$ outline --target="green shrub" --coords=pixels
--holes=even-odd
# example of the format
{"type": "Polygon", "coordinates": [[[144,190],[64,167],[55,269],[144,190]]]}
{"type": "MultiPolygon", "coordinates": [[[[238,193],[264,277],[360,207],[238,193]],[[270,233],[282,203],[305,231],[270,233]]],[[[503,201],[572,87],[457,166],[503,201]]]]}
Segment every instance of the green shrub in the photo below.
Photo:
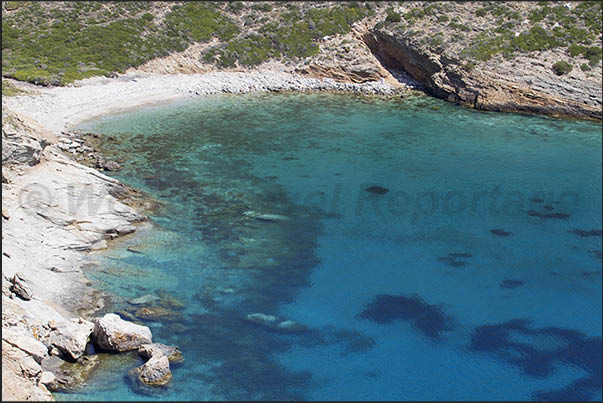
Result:
{"type": "Polygon", "coordinates": [[[388,8],[386,11],[387,16],[386,18],[386,22],[393,23],[399,22],[401,21],[401,17],[400,14],[396,13],[393,8],[388,8]]]}
{"type": "Polygon", "coordinates": [[[445,23],[449,21],[449,17],[446,15],[442,15],[438,17],[437,20],[440,23],[445,23]]]}
{"type": "Polygon", "coordinates": [[[591,68],[587,63],[583,63],[580,67],[582,71],[590,71],[591,69],[591,68]]]}
{"type": "Polygon", "coordinates": [[[590,47],[585,50],[584,55],[589,61],[589,64],[594,67],[602,58],[602,49],[599,47],[590,47]]]}
{"type": "Polygon", "coordinates": [[[478,17],[482,17],[486,15],[488,11],[487,10],[487,9],[483,7],[483,8],[478,9],[475,11],[475,15],[478,17]]]}
{"type": "Polygon", "coordinates": [[[572,65],[565,61],[559,61],[555,63],[552,66],[553,71],[558,75],[563,75],[569,73],[573,69],[572,65]]]}
{"type": "Polygon", "coordinates": [[[573,44],[568,47],[568,51],[570,55],[570,56],[574,57],[584,53],[586,51],[586,47],[584,46],[579,45],[575,44],[573,44]]]}

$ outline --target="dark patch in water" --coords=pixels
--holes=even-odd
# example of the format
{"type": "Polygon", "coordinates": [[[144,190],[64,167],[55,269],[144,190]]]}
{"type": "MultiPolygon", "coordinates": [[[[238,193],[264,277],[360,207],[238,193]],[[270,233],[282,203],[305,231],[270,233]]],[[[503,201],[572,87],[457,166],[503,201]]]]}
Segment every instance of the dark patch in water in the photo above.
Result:
{"type": "Polygon", "coordinates": [[[459,252],[455,253],[449,253],[449,256],[453,258],[471,258],[472,256],[472,254],[464,252],[459,252]]]}
{"type": "Polygon", "coordinates": [[[526,374],[532,377],[541,379],[555,375],[557,363],[561,363],[584,370],[588,374],[560,389],[534,392],[535,399],[552,400],[568,400],[579,401],[593,399],[602,389],[602,345],[603,341],[601,337],[590,337],[574,330],[554,327],[535,329],[531,327],[532,321],[525,319],[516,319],[501,324],[480,326],[473,330],[469,347],[474,352],[495,354],[503,361],[518,367],[526,374]],[[534,342],[524,341],[531,338],[534,342]],[[521,341],[516,341],[518,335],[521,341]]]}
{"type": "Polygon", "coordinates": [[[596,229],[590,230],[586,230],[574,229],[567,232],[572,233],[578,235],[581,237],[601,237],[603,233],[603,230],[596,229]]]}
{"type": "Polygon", "coordinates": [[[591,250],[590,252],[595,259],[602,260],[602,251],[600,250],[591,250]]]}
{"type": "Polygon", "coordinates": [[[544,199],[540,198],[532,198],[534,199],[529,200],[535,203],[543,203],[544,201],[544,199]]]}
{"type": "Polygon", "coordinates": [[[374,302],[365,305],[365,310],[356,316],[380,324],[390,324],[398,320],[411,322],[413,328],[430,339],[438,341],[442,339],[444,332],[452,329],[452,320],[436,305],[432,305],[427,303],[417,296],[408,297],[404,296],[386,295],[376,295],[374,302]]]}
{"type": "Polygon", "coordinates": [[[555,208],[554,207],[549,205],[545,205],[541,207],[545,210],[551,211],[555,208]]]}
{"type": "Polygon", "coordinates": [[[456,267],[462,267],[466,265],[466,262],[458,259],[468,258],[472,258],[472,254],[464,252],[457,252],[455,253],[449,253],[449,255],[445,257],[438,257],[438,261],[447,263],[451,266],[456,267]]]}
{"type": "Polygon", "coordinates": [[[288,156],[290,157],[284,157],[281,159],[285,161],[294,160],[299,160],[299,158],[297,157],[292,157],[288,156]]]}
{"type": "Polygon", "coordinates": [[[601,270],[597,270],[599,271],[589,271],[581,272],[582,277],[587,279],[595,277],[601,277],[601,276],[603,273],[601,270]]]}
{"type": "Polygon", "coordinates": [[[564,213],[545,213],[539,212],[535,210],[529,210],[528,213],[529,216],[533,216],[541,218],[547,218],[562,219],[566,219],[570,217],[570,214],[564,213]]]}
{"type": "Polygon", "coordinates": [[[525,282],[520,280],[504,280],[499,284],[500,288],[510,289],[515,288],[516,288],[525,284],[525,282]]]}
{"type": "Polygon", "coordinates": [[[493,229],[489,231],[491,232],[491,233],[498,236],[510,236],[513,234],[510,232],[508,232],[503,229],[493,229]]]}
{"type": "Polygon", "coordinates": [[[338,329],[332,326],[328,326],[320,329],[312,329],[300,336],[298,342],[301,346],[308,347],[312,347],[339,344],[343,345],[342,356],[346,356],[352,353],[363,353],[372,350],[376,343],[374,339],[356,330],[350,330],[338,329]]]}
{"type": "Polygon", "coordinates": [[[375,378],[380,376],[381,374],[382,373],[378,370],[370,370],[365,372],[365,376],[371,378],[375,378]]]}
{"type": "Polygon", "coordinates": [[[386,188],[381,186],[375,185],[376,186],[371,186],[366,188],[365,190],[371,193],[381,195],[386,193],[390,190],[386,188]]]}

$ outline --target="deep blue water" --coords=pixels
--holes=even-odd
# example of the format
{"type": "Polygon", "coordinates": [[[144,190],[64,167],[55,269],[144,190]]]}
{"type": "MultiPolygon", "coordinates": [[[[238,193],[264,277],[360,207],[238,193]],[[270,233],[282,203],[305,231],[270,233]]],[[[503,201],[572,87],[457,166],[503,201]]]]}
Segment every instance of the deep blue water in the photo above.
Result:
{"type": "Polygon", "coordinates": [[[173,369],[172,386],[149,396],[135,392],[124,374],[142,361],[134,359],[118,366],[107,363],[87,386],[73,394],[57,394],[58,399],[139,400],[267,399],[524,400],[602,400],[601,125],[596,123],[473,111],[428,98],[389,101],[341,95],[279,95],[212,96],[140,109],[91,121],[81,127],[116,137],[103,146],[115,158],[125,160],[117,179],[148,192],[164,203],[151,217],[153,228],[143,230],[102,255],[98,266],[88,273],[95,286],[115,294],[113,310],[135,312],[128,299],[148,294],[163,296],[162,305],[174,311],[166,320],[148,321],[156,341],[179,345],[186,361],[173,369]],[[250,322],[247,314],[264,313],[304,325],[296,332],[287,332],[250,322]],[[266,222],[251,217],[249,211],[282,215],[284,219],[266,222]],[[166,296],[177,298],[183,306],[166,303],[166,296]],[[388,189],[374,192],[365,190],[373,185],[388,189]],[[127,246],[136,246],[142,253],[128,252],[127,246]]]}

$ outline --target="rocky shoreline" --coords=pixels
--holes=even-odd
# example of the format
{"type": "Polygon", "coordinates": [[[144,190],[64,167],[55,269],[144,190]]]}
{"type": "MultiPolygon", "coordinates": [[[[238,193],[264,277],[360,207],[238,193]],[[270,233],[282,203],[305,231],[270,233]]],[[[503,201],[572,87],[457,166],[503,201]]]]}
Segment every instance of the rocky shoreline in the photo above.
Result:
{"type": "MultiPolygon", "coordinates": [[[[361,94],[401,95],[407,92],[404,85],[394,87],[384,81],[361,83],[342,83],[327,79],[305,78],[295,74],[259,71],[248,73],[213,73],[202,75],[161,76],[152,74],[131,73],[115,78],[95,78],[82,81],[71,87],[39,88],[27,95],[3,97],[2,222],[2,313],[3,317],[2,380],[2,400],[52,400],[51,390],[71,388],[86,380],[98,363],[91,351],[126,351],[139,349],[147,363],[130,374],[141,389],[167,384],[170,379],[169,362],[180,356],[176,348],[152,344],[150,331],[130,328],[136,325],[111,314],[98,318],[99,313],[107,311],[108,296],[92,288],[82,269],[94,258],[89,254],[109,247],[111,240],[134,232],[147,219],[141,212],[150,205],[140,194],[98,171],[119,169],[119,163],[107,161],[85,142],[83,136],[68,129],[86,119],[128,108],[186,97],[218,93],[331,91],[361,94]],[[137,332],[146,336],[125,348],[107,341],[109,332],[103,321],[119,324],[118,328],[132,340],[137,332]]],[[[23,86],[26,91],[34,88],[23,86]]]]}
{"type": "MultiPolygon", "coordinates": [[[[76,82],[73,86],[48,88],[15,83],[28,94],[3,98],[2,229],[3,366],[2,395],[4,400],[53,400],[50,390],[75,386],[91,374],[98,361],[86,352],[91,344],[100,350],[111,350],[98,334],[99,313],[108,312],[105,302],[110,298],[92,287],[81,270],[94,259],[90,253],[108,248],[112,240],[135,232],[138,225],[145,225],[144,211],[154,204],[138,192],[99,172],[119,170],[119,162],[106,160],[95,148],[96,138],[72,131],[74,125],[101,115],[150,104],[218,93],[237,94],[253,92],[343,92],[362,95],[405,96],[418,86],[405,76],[400,80],[383,79],[359,83],[340,82],[329,78],[312,78],[282,71],[258,70],[245,72],[214,72],[206,74],[159,75],[135,70],[114,78],[93,78],[76,82]]],[[[151,336],[128,350],[138,350],[148,362],[129,374],[142,393],[155,386],[163,386],[170,381],[169,363],[176,355],[174,348],[152,344],[151,336]]],[[[108,319],[133,325],[114,315],[108,319]]]]}

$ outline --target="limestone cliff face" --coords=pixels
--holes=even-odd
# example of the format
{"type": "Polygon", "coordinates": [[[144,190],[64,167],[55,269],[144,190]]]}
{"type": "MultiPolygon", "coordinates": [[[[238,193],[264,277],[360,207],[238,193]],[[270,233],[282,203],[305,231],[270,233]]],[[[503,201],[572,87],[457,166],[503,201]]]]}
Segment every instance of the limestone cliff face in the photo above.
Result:
{"type": "Polygon", "coordinates": [[[424,87],[427,92],[433,96],[483,110],[509,112],[527,112],[554,115],[601,119],[601,81],[594,79],[587,79],[578,72],[561,77],[555,75],[542,60],[547,58],[520,57],[512,63],[501,60],[491,63],[484,63],[470,72],[462,68],[463,60],[437,53],[413,40],[382,29],[374,29],[364,35],[363,39],[383,65],[392,68],[402,68],[424,87]]]}

